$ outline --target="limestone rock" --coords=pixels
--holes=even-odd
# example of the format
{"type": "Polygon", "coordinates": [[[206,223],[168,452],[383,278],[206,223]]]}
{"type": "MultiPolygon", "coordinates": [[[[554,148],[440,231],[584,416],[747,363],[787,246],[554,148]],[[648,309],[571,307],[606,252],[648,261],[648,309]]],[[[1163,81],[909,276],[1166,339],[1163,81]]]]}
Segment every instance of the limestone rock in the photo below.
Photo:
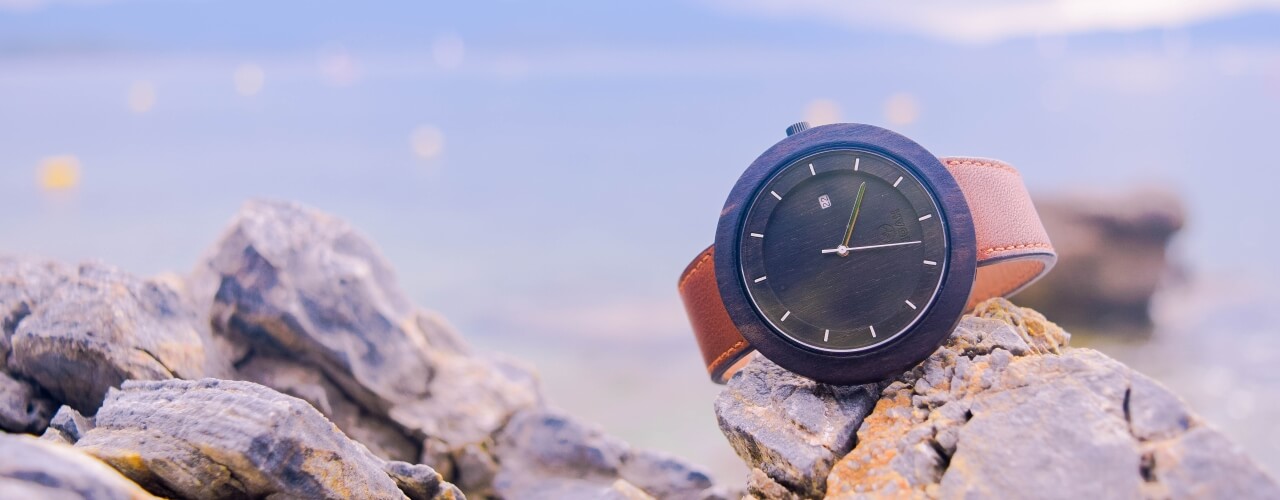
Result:
{"type": "MultiPolygon", "coordinates": [[[[253,383],[206,379],[197,381],[126,382],[121,390],[112,390],[96,417],[96,424],[74,446],[101,459],[156,494],[189,498],[229,498],[279,496],[301,498],[404,498],[397,483],[413,484],[413,476],[432,476],[429,470],[405,473],[403,465],[391,468],[399,481],[388,475],[385,462],[345,436],[309,404],[253,383]]],[[[419,490],[430,488],[450,490],[442,498],[457,492],[437,478],[429,478],[413,490],[416,497],[435,498],[419,490]]]]}
{"type": "Polygon", "coordinates": [[[1094,350],[1067,348],[1068,334],[1036,312],[996,299],[980,304],[975,314],[964,318],[949,340],[923,363],[886,384],[870,410],[864,392],[840,393],[815,383],[803,397],[824,417],[847,401],[853,403],[845,413],[805,432],[783,431],[798,412],[776,396],[775,387],[788,388],[798,384],[794,377],[757,358],[726,389],[720,398],[754,411],[720,411],[722,429],[753,468],[750,492],[764,498],[812,497],[849,498],[886,496],[924,498],[998,497],[1021,498],[1273,498],[1280,497],[1278,484],[1160,385],[1094,350]],[[842,436],[850,421],[857,422],[856,438],[829,471],[821,467],[780,468],[773,464],[815,464],[808,453],[818,435],[842,436]]]}
{"type": "Polygon", "coordinates": [[[208,353],[207,336],[201,331],[200,320],[182,296],[162,282],[139,279],[112,267],[92,262],[73,267],[37,260],[0,257],[0,301],[7,302],[12,333],[8,341],[7,365],[10,371],[32,381],[58,401],[91,415],[96,410],[107,390],[131,379],[149,380],[225,375],[230,367],[208,353]]]}
{"type": "Polygon", "coordinates": [[[64,444],[46,442],[29,436],[0,434],[0,498],[18,499],[23,498],[37,499],[132,500],[154,499],[154,497],[107,465],[64,444]]]}
{"type": "Polygon", "coordinates": [[[608,436],[589,426],[553,411],[524,411],[516,414],[496,439],[496,455],[502,465],[494,482],[496,495],[509,499],[538,498],[587,499],[597,498],[728,499],[729,491],[715,487],[706,474],[670,457],[632,449],[624,442],[608,436]]]}
{"type": "Polygon", "coordinates": [[[863,418],[875,404],[879,392],[877,385],[837,386],[819,384],[781,368],[762,356],[757,356],[745,368],[731,379],[715,403],[715,410],[721,428],[736,452],[749,466],[801,495],[818,495],[825,489],[826,473],[836,461],[853,447],[854,435],[863,418]]]}
{"type": "Polygon", "coordinates": [[[1109,193],[1077,192],[1037,197],[1036,207],[1060,257],[1054,271],[1018,295],[1019,303],[1036,309],[1068,326],[1110,332],[1122,331],[1129,327],[1144,327],[1150,323],[1149,302],[1161,284],[1176,272],[1167,256],[1168,244],[1186,222],[1183,203],[1175,193],[1156,187],[1138,187],[1109,193]]]}

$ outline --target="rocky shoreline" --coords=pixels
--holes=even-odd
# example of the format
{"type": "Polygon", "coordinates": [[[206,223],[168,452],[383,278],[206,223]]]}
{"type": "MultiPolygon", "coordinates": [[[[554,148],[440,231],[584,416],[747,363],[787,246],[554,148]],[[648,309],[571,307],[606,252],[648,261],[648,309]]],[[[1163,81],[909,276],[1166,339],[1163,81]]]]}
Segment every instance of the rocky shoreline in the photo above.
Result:
{"type": "Polygon", "coordinates": [[[748,493],[758,498],[1150,498],[1280,498],[1280,486],[1224,436],[1190,411],[1180,399],[1152,380],[1094,350],[1068,347],[1070,335],[1032,309],[1020,308],[1003,299],[991,299],[964,318],[948,341],[917,368],[885,383],[853,387],[824,386],[787,372],[759,356],[728,384],[715,405],[720,424],[736,451],[752,468],[748,493]]]}
{"type": "Polygon", "coordinates": [[[415,307],[404,297],[389,266],[373,246],[346,223],[319,211],[291,203],[255,201],[247,203],[192,273],[143,280],[99,262],[69,265],[38,258],[0,257],[0,430],[14,434],[43,434],[43,442],[16,435],[0,435],[0,445],[31,459],[11,460],[0,471],[0,497],[8,492],[94,498],[143,498],[149,494],[178,498],[461,498],[463,493],[474,498],[728,498],[734,495],[696,467],[658,452],[636,449],[546,405],[534,370],[508,358],[476,354],[438,315],[415,307]]]}
{"type": "Polygon", "coordinates": [[[704,470],[664,453],[636,448],[548,405],[534,370],[513,359],[476,352],[441,317],[408,301],[392,270],[370,242],[336,217],[290,202],[249,201],[191,273],[141,279],[99,262],[71,265],[35,257],[0,258],[0,498],[411,498],[670,498],[677,499],[910,497],[916,498],[1005,497],[1280,498],[1276,482],[1160,385],[1095,351],[1068,347],[1069,334],[1037,313],[1000,300],[986,302],[930,359],[894,380],[864,386],[838,387],[812,383],[758,357],[730,382],[714,405],[721,429],[752,471],[744,486],[715,484],[704,470]]]}

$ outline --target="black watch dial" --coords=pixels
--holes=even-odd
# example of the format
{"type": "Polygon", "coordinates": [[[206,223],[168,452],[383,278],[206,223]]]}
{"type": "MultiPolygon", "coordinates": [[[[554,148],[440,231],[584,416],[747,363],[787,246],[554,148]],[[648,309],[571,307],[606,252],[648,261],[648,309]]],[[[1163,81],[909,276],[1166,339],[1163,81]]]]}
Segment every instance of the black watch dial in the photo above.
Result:
{"type": "Polygon", "coordinates": [[[823,151],[796,161],[782,168],[757,192],[746,213],[738,248],[742,282],[757,312],[777,332],[793,342],[822,351],[848,352],[871,348],[908,330],[930,307],[943,279],[948,251],[947,232],[934,195],[910,170],[893,159],[868,151],[853,149],[823,151]]]}

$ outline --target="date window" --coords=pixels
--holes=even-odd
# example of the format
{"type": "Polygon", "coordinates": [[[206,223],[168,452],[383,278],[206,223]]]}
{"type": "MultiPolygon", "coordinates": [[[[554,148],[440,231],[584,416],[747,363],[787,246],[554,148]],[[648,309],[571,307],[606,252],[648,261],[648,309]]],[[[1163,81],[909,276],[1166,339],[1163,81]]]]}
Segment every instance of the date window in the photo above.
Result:
{"type": "Polygon", "coordinates": [[[831,207],[832,205],[831,201],[828,195],[824,194],[817,198],[821,209],[826,209],[831,207]]]}

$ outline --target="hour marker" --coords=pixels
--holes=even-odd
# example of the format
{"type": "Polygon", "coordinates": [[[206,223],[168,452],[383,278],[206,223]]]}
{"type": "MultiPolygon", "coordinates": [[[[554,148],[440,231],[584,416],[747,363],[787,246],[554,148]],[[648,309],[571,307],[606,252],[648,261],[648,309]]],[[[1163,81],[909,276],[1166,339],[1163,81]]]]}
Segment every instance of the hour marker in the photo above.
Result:
{"type": "Polygon", "coordinates": [[[780,321],[786,321],[786,320],[789,316],[792,313],[789,310],[785,312],[780,321]]]}
{"type": "Polygon", "coordinates": [[[905,300],[906,305],[910,307],[910,308],[914,310],[918,308],[909,300],[905,300]]]}
{"type": "Polygon", "coordinates": [[[903,177],[901,176],[897,178],[897,180],[893,183],[893,187],[897,187],[903,179],[903,177]]]}
{"type": "Polygon", "coordinates": [[[772,191],[770,192],[777,200],[781,200],[782,198],[776,191],[772,191]]]}
{"type": "Polygon", "coordinates": [[[828,329],[826,330],[824,330],[824,342],[829,340],[829,334],[830,330],[828,329]]]}
{"type": "Polygon", "coordinates": [[[751,238],[752,237],[759,238],[763,238],[764,236],[763,234],[757,233],[750,233],[751,238]]]}
{"type": "Polygon", "coordinates": [[[855,158],[854,170],[857,171],[859,170],[860,164],[860,158],[855,158]]]}
{"type": "Polygon", "coordinates": [[[876,336],[876,333],[874,327],[874,325],[869,325],[870,332],[873,338],[877,337],[876,336]]]}
{"type": "Polygon", "coordinates": [[[937,264],[935,261],[925,260],[922,262],[927,265],[934,266],[938,265],[937,264]]]}
{"type": "Polygon", "coordinates": [[[923,216],[918,218],[919,221],[923,221],[932,217],[932,214],[927,214],[923,216]]]}
{"type": "Polygon", "coordinates": [[[755,279],[754,282],[757,283],[761,282],[767,279],[767,276],[762,276],[760,277],[755,279]]]}
{"type": "Polygon", "coordinates": [[[810,172],[811,170],[811,175],[816,175],[816,172],[814,167],[812,163],[810,163],[809,166],[810,172]]]}

